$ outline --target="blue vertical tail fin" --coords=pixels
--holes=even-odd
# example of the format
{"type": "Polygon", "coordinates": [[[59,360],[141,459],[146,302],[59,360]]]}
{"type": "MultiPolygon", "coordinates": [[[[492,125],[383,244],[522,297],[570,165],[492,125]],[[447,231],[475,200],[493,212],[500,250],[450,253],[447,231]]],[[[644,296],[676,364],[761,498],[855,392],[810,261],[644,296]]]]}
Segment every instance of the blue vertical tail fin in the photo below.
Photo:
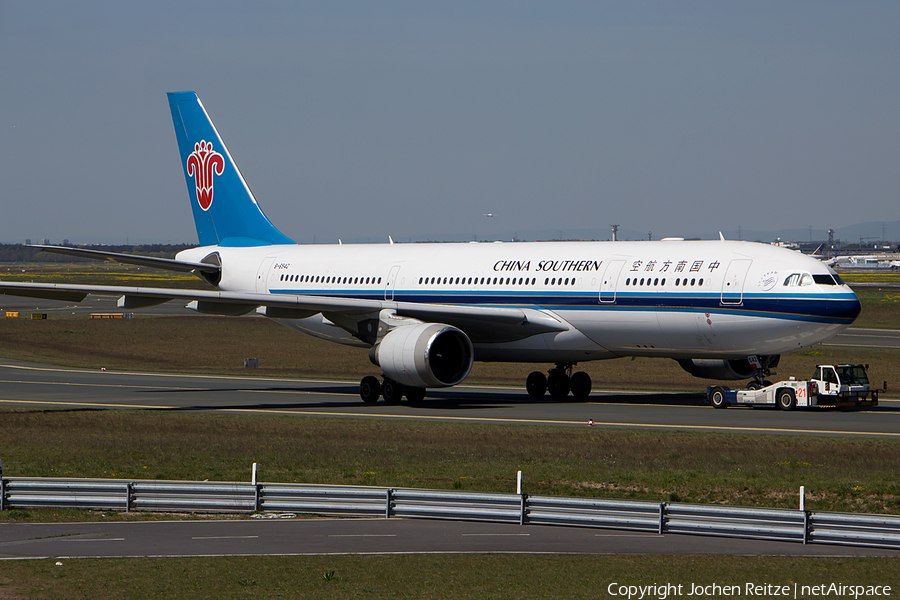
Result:
{"type": "Polygon", "coordinates": [[[168,92],[168,98],[200,245],[252,246],[295,243],[274,227],[260,208],[195,92],[168,92]]]}

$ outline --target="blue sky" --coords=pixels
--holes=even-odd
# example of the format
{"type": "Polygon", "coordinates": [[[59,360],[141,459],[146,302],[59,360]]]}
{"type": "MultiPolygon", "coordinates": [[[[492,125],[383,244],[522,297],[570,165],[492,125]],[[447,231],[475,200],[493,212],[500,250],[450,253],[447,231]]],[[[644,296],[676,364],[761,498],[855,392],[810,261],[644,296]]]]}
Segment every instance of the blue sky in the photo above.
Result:
{"type": "Polygon", "coordinates": [[[545,2],[266,2],[43,2],[39,0],[0,5],[0,180],[0,243],[66,238],[75,243],[191,242],[196,240],[164,92],[196,89],[266,213],[287,235],[301,242],[362,241],[492,237],[511,232],[597,232],[590,237],[607,238],[610,223],[659,237],[708,235],[714,231],[825,228],[870,221],[897,221],[900,180],[900,2],[545,2]]]}

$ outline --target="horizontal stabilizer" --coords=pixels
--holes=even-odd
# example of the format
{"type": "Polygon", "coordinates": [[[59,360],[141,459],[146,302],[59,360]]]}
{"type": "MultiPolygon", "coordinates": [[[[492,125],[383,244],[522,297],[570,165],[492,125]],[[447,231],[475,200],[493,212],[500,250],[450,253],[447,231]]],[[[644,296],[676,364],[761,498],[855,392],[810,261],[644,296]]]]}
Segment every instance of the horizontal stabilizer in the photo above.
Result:
{"type": "Polygon", "coordinates": [[[61,246],[32,245],[28,247],[37,248],[46,252],[61,254],[96,260],[106,260],[128,264],[181,272],[191,272],[196,271],[213,274],[218,273],[221,269],[220,265],[184,261],[94,250],[61,246]]]}

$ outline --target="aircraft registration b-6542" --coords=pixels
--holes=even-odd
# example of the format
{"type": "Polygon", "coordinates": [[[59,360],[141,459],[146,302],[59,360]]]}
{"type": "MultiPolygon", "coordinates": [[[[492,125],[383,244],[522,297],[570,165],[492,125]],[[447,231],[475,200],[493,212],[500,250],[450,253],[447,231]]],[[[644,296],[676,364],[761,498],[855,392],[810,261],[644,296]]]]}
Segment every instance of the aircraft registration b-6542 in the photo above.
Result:
{"type": "Polygon", "coordinates": [[[173,300],[188,301],[187,307],[203,313],[230,315],[261,314],[289,327],[332,341],[370,348],[369,358],[382,370],[382,379],[367,375],[359,384],[363,401],[422,401],[428,388],[455,386],[467,378],[474,361],[538,362],[552,364],[548,376],[537,370],[528,376],[525,387],[531,396],[586,397],[592,388],[589,375],[572,369],[579,362],[636,356],[672,358],[694,376],[721,379],[755,378],[760,383],[782,354],[823,342],[850,325],[861,312],[859,299],[829,266],[795,251],[759,243],[724,241],[573,242],[299,245],[280,232],[263,213],[195,92],[176,92],[168,97],[200,246],[182,251],[172,260],[65,247],[39,246],[49,251],[193,273],[215,286],[216,291],[1,282],[0,293],[81,302],[88,294],[117,295],[119,308],[138,309],[173,300]]]}

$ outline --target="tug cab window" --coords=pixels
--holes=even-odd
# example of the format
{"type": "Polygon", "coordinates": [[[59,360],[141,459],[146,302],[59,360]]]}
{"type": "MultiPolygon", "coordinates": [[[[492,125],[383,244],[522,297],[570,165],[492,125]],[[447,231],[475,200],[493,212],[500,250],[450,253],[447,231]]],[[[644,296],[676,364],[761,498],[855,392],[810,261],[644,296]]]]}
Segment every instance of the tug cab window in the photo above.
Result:
{"type": "Polygon", "coordinates": [[[832,367],[821,367],[817,370],[821,372],[818,378],[826,383],[838,384],[838,379],[836,373],[832,367]]]}
{"type": "Polygon", "coordinates": [[[869,380],[865,368],[859,365],[847,365],[845,366],[837,366],[837,371],[842,382],[847,385],[869,385],[869,380]]]}

